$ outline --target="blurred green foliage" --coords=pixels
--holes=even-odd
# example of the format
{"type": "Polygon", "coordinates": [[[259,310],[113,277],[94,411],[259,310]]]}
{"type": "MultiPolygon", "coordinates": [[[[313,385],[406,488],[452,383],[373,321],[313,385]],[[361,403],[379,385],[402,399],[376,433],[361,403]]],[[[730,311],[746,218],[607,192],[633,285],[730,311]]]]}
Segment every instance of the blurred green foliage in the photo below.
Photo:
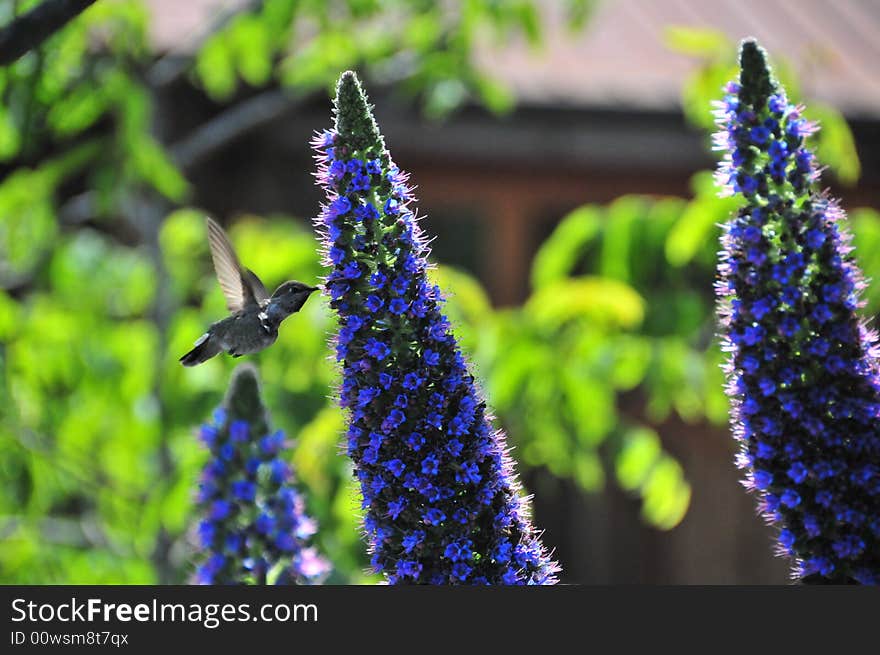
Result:
{"type": "MultiPolygon", "coordinates": [[[[154,582],[158,574],[150,562],[162,530],[173,540],[169,574],[178,581],[185,577],[192,552],[191,528],[194,485],[206,456],[194,436],[194,430],[219,403],[233,366],[232,358],[217,358],[195,369],[183,369],[176,360],[213,320],[225,314],[224,302],[213,274],[201,212],[180,209],[165,219],[160,236],[162,255],[171,273],[171,300],[176,308],[162,349],[157,325],[144,317],[155,298],[155,273],[143,249],[122,247],[97,231],[81,229],[56,247],[47,266],[45,286],[18,303],[2,295],[11,320],[3,322],[5,382],[11,397],[0,443],[3,542],[0,546],[0,573],[6,582],[154,582]],[[170,477],[163,470],[159,445],[164,439],[172,462],[170,477]],[[200,306],[188,306],[191,299],[199,299],[200,306]]],[[[309,496],[310,510],[322,520],[321,547],[339,563],[340,581],[361,581],[365,560],[358,547],[357,505],[347,460],[337,454],[342,417],[326,400],[336,375],[326,355],[330,316],[318,298],[284,327],[272,350],[255,357],[276,423],[302,442],[294,463],[309,496]]],[[[245,217],[230,231],[244,261],[259,261],[261,275],[270,288],[283,281],[292,269],[303,279],[315,279],[320,272],[313,234],[292,220],[245,217]]]]}
{"type": "MultiPolygon", "coordinates": [[[[195,70],[204,90],[218,102],[231,98],[242,84],[259,88],[274,79],[296,93],[328,89],[335,84],[340,71],[351,68],[380,83],[393,83],[395,89],[418,98],[425,113],[435,119],[446,115],[467,101],[476,101],[493,111],[505,112],[514,106],[511,92],[481,71],[471,57],[479,39],[500,44],[519,34],[532,46],[538,46],[543,38],[538,3],[531,0],[464,0],[453,4],[424,0],[266,0],[254,3],[255,11],[235,15],[207,39],[197,55],[195,70]]],[[[590,12],[590,2],[575,0],[566,7],[567,19],[573,27],[581,26],[590,12]]]]}

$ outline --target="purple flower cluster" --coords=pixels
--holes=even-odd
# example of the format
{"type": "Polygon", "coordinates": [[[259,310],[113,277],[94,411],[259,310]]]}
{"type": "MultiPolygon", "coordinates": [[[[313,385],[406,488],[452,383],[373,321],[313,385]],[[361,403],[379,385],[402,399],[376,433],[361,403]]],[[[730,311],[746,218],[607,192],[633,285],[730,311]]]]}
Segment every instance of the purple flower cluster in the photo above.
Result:
{"type": "Polygon", "coordinates": [[[214,411],[213,421],[200,427],[200,438],[210,451],[212,457],[204,467],[197,498],[201,520],[197,529],[201,548],[195,580],[201,584],[312,584],[320,581],[329,570],[329,564],[305,543],[316,531],[316,523],[304,514],[303,498],[292,485],[292,470],[286,459],[285,437],[281,432],[270,433],[265,409],[262,404],[255,370],[249,366],[240,366],[235,372],[224,406],[214,411]]]}
{"type": "Polygon", "coordinates": [[[876,338],[857,317],[863,281],[852,257],[843,212],[834,201],[814,190],[818,175],[814,155],[804,146],[804,138],[815,130],[771,76],[763,51],[752,41],[742,43],[740,82],[729,84],[719,110],[716,143],[726,151],[718,176],[727,193],[740,193],[746,201],[724,228],[718,285],[724,347],[729,354],[726,369],[734,435],[740,441],[739,466],[746,470],[746,486],[758,494],[760,511],[769,522],[779,526],[778,550],[794,560],[794,574],[805,582],[877,584],[880,580],[880,383],[876,338]]]}
{"type": "Polygon", "coordinates": [[[339,401],[350,413],[346,450],[353,460],[366,512],[364,526],[375,572],[382,572],[390,583],[467,584],[552,584],[559,569],[545,551],[529,520],[527,500],[523,499],[502,434],[495,429],[441,308],[443,300],[440,290],[428,281],[425,242],[409,205],[412,199],[404,174],[391,162],[356,75],[350,72],[342,75],[337,89],[335,130],[320,134],[315,141],[321,182],[329,199],[316,223],[325,240],[326,265],[333,267],[324,285],[341,322],[335,342],[336,357],[344,369],[339,401]]]}

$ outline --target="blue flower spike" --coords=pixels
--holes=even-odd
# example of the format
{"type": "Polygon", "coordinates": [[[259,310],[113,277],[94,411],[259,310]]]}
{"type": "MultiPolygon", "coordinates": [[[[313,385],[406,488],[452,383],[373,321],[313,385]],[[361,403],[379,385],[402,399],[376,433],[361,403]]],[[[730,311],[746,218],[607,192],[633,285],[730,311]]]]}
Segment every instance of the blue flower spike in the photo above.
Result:
{"type": "Polygon", "coordinates": [[[751,39],[741,45],[739,82],[731,82],[718,109],[716,143],[725,153],[717,174],[723,194],[738,194],[744,202],[723,229],[717,288],[731,408],[731,425],[741,448],[736,462],[746,473],[745,485],[757,495],[760,514],[778,529],[778,551],[793,561],[793,577],[805,583],[880,583],[880,377],[876,336],[858,316],[864,282],[854,261],[844,214],[837,202],[817,190],[818,174],[816,159],[804,141],[817,127],[803,118],[803,108],[789,103],[767,64],[765,52],[751,39]]]}
{"type": "Polygon", "coordinates": [[[555,584],[558,570],[529,520],[529,502],[521,492],[502,432],[497,430],[442,311],[443,295],[428,279],[427,246],[412,207],[413,197],[405,176],[391,160],[358,79],[351,71],[339,79],[335,104],[335,128],[315,137],[319,180],[327,192],[327,203],[315,222],[324,242],[325,265],[332,268],[324,286],[342,325],[335,339],[336,357],[344,372],[339,401],[348,411],[347,452],[353,461],[365,511],[364,528],[373,568],[393,584],[555,584]]]}
{"type": "Polygon", "coordinates": [[[270,433],[268,416],[262,402],[256,369],[250,365],[241,365],[235,371],[223,406],[214,412],[213,421],[200,428],[200,436],[210,451],[210,459],[203,469],[197,500],[201,521],[196,528],[200,548],[195,580],[198,584],[317,584],[325,578],[330,566],[307,541],[316,531],[316,523],[305,514],[303,496],[294,488],[283,432],[270,433]]]}

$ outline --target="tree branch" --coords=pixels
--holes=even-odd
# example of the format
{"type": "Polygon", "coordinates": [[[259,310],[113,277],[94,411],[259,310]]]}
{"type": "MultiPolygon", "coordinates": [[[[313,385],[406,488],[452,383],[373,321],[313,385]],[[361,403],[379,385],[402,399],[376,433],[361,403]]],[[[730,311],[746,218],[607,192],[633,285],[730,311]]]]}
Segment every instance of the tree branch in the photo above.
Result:
{"type": "Polygon", "coordinates": [[[97,0],[46,0],[28,12],[16,18],[0,30],[0,67],[11,64],[30,50],[38,46],[46,39],[95,2],[97,0]]]}
{"type": "MultiPolygon", "coordinates": [[[[184,174],[227,145],[292,110],[304,101],[305,97],[295,97],[278,90],[265,92],[228,109],[197,128],[179,141],[167,147],[172,160],[184,174]]],[[[89,190],[67,200],[59,209],[59,215],[62,221],[71,225],[79,225],[94,219],[99,210],[96,190],[89,190]]]]}
{"type": "Polygon", "coordinates": [[[228,109],[199,127],[169,148],[173,160],[184,171],[190,169],[224,146],[290,111],[303,102],[303,97],[297,97],[280,90],[274,90],[265,92],[228,109]]]}
{"type": "MultiPolygon", "coordinates": [[[[227,109],[194,130],[168,148],[172,158],[181,170],[185,172],[228,144],[241,137],[271,122],[304,104],[311,95],[283,90],[271,90],[264,92],[227,109]]],[[[383,80],[383,84],[392,85],[407,78],[411,73],[408,67],[387,76],[383,80]]]]}

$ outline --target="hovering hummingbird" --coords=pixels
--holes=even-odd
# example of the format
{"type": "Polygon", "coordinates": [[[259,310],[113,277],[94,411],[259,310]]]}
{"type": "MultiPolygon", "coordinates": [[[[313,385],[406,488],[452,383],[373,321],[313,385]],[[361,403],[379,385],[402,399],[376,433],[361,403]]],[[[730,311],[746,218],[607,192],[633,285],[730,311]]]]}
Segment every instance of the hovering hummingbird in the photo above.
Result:
{"type": "Polygon", "coordinates": [[[296,281],[287,281],[280,285],[270,297],[261,280],[250,270],[242,266],[222,227],[210,218],[206,218],[211,252],[215,271],[231,315],[212,324],[206,333],[195,342],[193,349],[179,359],[184,366],[195,366],[224,351],[236,357],[257,352],[273,344],[277,340],[279,324],[291,314],[299,311],[311,294],[319,288],[296,281]]]}

